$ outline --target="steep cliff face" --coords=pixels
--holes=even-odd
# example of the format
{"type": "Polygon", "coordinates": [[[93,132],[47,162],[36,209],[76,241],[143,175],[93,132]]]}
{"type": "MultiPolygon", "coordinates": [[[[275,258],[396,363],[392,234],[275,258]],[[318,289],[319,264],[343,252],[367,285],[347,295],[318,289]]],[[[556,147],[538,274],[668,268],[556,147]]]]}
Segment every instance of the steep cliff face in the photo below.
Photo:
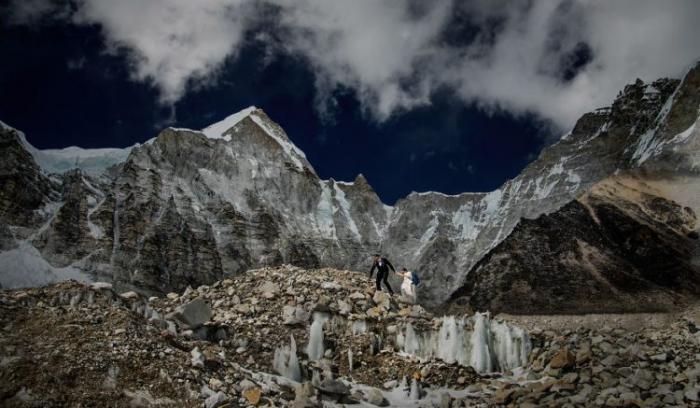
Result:
{"type": "Polygon", "coordinates": [[[6,226],[12,225],[17,227],[17,232],[20,237],[25,237],[28,231],[40,225],[49,214],[49,210],[45,207],[57,198],[58,183],[44,174],[23,145],[21,135],[0,121],[0,151],[2,151],[2,159],[0,163],[0,221],[6,226]]]}
{"type": "Polygon", "coordinates": [[[149,142],[116,152],[81,152],[81,158],[98,157],[91,162],[76,160],[77,171],[57,175],[55,162],[30,146],[19,132],[3,126],[4,148],[4,154],[25,167],[9,165],[4,174],[0,234],[4,247],[19,246],[41,251],[41,257],[54,267],[71,268],[106,277],[126,286],[160,292],[206,283],[254,267],[290,263],[305,267],[328,266],[362,270],[368,266],[368,254],[380,250],[398,263],[419,272],[422,280],[421,301],[430,304],[441,304],[472,278],[474,266],[509,236],[516,226],[566,206],[568,212],[578,208],[572,201],[615,172],[634,170],[661,198],[687,206],[696,213],[700,208],[697,173],[700,160],[700,141],[696,125],[700,103],[700,66],[690,70],[682,81],[665,78],[646,85],[640,81],[626,87],[611,106],[584,115],[569,134],[547,149],[517,177],[490,193],[468,193],[452,196],[435,193],[413,193],[392,207],[383,204],[361,174],[352,183],[320,179],[301,151],[291,143],[284,131],[260,110],[250,107],[202,130],[168,128],[149,142]],[[32,191],[11,187],[31,180],[32,191]],[[119,159],[128,149],[128,159],[119,159]]]}
{"type": "Polygon", "coordinates": [[[700,268],[692,263],[698,246],[695,212],[661,196],[658,191],[636,178],[615,176],[598,183],[581,196],[553,213],[519,223],[510,235],[479,262],[468,275],[465,284],[453,294],[452,299],[456,304],[468,304],[477,309],[517,313],[573,313],[662,311],[673,310],[690,297],[700,294],[700,268]]]}
{"type": "Polygon", "coordinates": [[[42,252],[47,260],[58,266],[66,266],[88,255],[97,249],[97,241],[99,233],[90,220],[90,206],[94,207],[103,194],[89,182],[79,170],[74,170],[62,175],[60,197],[60,206],[45,227],[39,230],[31,243],[42,252]]]}

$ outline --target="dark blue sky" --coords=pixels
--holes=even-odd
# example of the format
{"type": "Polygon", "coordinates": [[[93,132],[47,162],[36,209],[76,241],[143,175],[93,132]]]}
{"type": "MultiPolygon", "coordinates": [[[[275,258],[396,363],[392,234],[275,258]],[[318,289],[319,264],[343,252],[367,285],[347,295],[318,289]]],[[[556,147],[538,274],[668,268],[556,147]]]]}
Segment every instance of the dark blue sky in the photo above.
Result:
{"type": "Polygon", "coordinates": [[[158,91],[154,86],[129,79],[127,59],[123,56],[104,53],[104,42],[98,27],[69,25],[58,22],[50,22],[37,27],[0,25],[0,53],[4,60],[0,67],[0,120],[24,131],[32,144],[40,148],[55,148],[76,145],[84,147],[120,147],[147,140],[167,125],[199,129],[249,105],[259,106],[286,130],[289,136],[304,152],[321,177],[349,181],[362,172],[383,200],[390,204],[412,191],[434,190],[450,194],[468,191],[487,191],[495,188],[526,166],[553,137],[549,128],[531,117],[515,118],[507,114],[488,115],[458,99],[447,88],[434,93],[432,105],[393,115],[389,120],[379,123],[363,111],[352,90],[339,90],[336,94],[338,104],[332,120],[321,120],[315,109],[314,74],[302,58],[280,54],[266,61],[264,48],[254,41],[249,41],[237,57],[226,61],[214,85],[189,90],[175,105],[174,121],[171,108],[158,104],[158,91]]]}

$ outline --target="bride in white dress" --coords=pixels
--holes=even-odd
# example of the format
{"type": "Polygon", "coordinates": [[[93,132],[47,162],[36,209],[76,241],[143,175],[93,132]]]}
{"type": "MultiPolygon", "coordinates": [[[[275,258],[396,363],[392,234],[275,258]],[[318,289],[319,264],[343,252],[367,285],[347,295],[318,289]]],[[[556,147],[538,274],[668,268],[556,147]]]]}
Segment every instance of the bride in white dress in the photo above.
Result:
{"type": "Polygon", "coordinates": [[[403,277],[403,281],[401,285],[401,290],[403,295],[407,298],[413,303],[415,303],[416,297],[415,286],[413,282],[412,272],[408,271],[404,266],[400,272],[396,272],[396,274],[403,277]]]}

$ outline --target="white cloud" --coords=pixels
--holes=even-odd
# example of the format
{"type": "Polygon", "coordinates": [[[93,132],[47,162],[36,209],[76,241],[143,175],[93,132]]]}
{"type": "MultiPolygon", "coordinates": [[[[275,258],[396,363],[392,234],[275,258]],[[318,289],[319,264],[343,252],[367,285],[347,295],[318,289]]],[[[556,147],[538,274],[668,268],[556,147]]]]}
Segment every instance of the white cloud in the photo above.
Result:
{"type": "Polygon", "coordinates": [[[98,25],[102,30],[108,52],[127,52],[133,79],[155,84],[160,91],[162,103],[170,104],[181,98],[186,91],[189,81],[200,83],[212,80],[225,59],[236,54],[243,42],[246,25],[254,12],[252,2],[244,0],[77,0],[74,10],[66,2],[47,0],[13,0],[10,5],[9,19],[11,23],[30,25],[39,24],[42,18],[66,20],[79,25],[98,25]]]}
{"type": "Polygon", "coordinates": [[[133,75],[137,80],[151,81],[159,87],[163,101],[173,102],[179,99],[185,91],[188,80],[205,80],[214,75],[226,57],[236,54],[242,42],[246,20],[244,0],[148,0],[83,0],[73,19],[78,24],[100,24],[110,47],[117,49],[126,48],[132,52],[133,75]]]}
{"type": "Polygon", "coordinates": [[[37,17],[51,13],[79,24],[99,24],[111,49],[128,49],[134,78],[157,85],[166,104],[181,99],[190,83],[205,83],[214,79],[226,58],[234,57],[248,37],[269,43],[271,51],[303,57],[316,73],[317,99],[321,112],[334,104],[333,95],[338,88],[352,89],[369,115],[381,121],[395,113],[430,103],[432,94],[440,88],[452,89],[465,103],[475,103],[487,110],[504,110],[514,114],[533,113],[565,129],[584,112],[609,103],[624,85],[639,77],[649,81],[661,76],[678,76],[687,65],[700,57],[700,2],[693,0],[621,0],[617,1],[563,0],[520,1],[484,0],[466,2],[447,0],[430,2],[391,0],[380,1],[268,0],[277,10],[272,13],[260,3],[243,0],[79,0],[77,11],[67,15],[65,6],[46,0],[14,0],[11,22],[35,25],[37,17]],[[569,82],[562,79],[562,65],[582,43],[587,45],[592,59],[569,82]],[[445,38],[445,33],[469,20],[468,33],[445,38]]]}
{"type": "Polygon", "coordinates": [[[408,8],[406,1],[376,1],[366,0],[344,1],[303,0],[294,2],[279,1],[278,5],[282,8],[280,25],[286,30],[284,48],[288,53],[303,55],[311,63],[318,78],[321,104],[330,97],[331,91],[338,86],[354,89],[363,105],[380,119],[385,119],[398,108],[409,109],[415,106],[428,103],[434,80],[430,75],[415,76],[423,73],[422,63],[428,63],[434,56],[433,43],[448,21],[451,9],[451,2],[446,0],[434,1],[428,9],[413,11],[408,8]]]}
{"type": "Polygon", "coordinates": [[[533,112],[563,128],[570,127],[582,113],[600,106],[608,105],[622,87],[637,77],[650,81],[662,76],[679,76],[687,65],[700,58],[700,25],[696,23],[700,12],[700,3],[692,1],[678,1],[660,2],[634,0],[608,2],[586,1],[535,2],[531,8],[513,9],[500,14],[508,20],[503,29],[483,56],[475,58],[468,53],[453,64],[448,82],[455,85],[463,99],[514,112],[533,112]],[[559,62],[577,43],[587,43],[592,52],[592,60],[572,81],[564,82],[558,76],[559,62]],[[553,50],[547,44],[552,41],[561,42],[561,48],[553,50]]]}

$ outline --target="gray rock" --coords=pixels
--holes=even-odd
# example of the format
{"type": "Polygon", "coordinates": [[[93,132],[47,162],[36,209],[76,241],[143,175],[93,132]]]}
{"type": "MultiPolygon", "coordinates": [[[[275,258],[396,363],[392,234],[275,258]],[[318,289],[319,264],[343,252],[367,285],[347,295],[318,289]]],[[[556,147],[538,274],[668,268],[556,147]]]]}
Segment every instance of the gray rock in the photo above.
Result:
{"type": "Polygon", "coordinates": [[[570,373],[568,373],[562,376],[561,380],[567,383],[574,383],[578,380],[579,376],[578,373],[574,372],[570,373]]]}
{"type": "Polygon", "coordinates": [[[451,408],[452,403],[452,399],[449,393],[444,392],[440,394],[440,396],[438,406],[440,408],[451,408]]]}
{"type": "Polygon", "coordinates": [[[579,404],[583,404],[589,401],[593,393],[594,388],[586,384],[581,389],[578,393],[574,395],[570,398],[572,403],[579,404]]]}
{"type": "Polygon", "coordinates": [[[611,367],[619,365],[620,361],[619,357],[618,357],[614,355],[610,355],[601,361],[602,364],[607,367],[611,367]]]}
{"type": "Polygon", "coordinates": [[[385,310],[389,310],[391,306],[391,298],[388,293],[381,291],[376,291],[373,297],[373,300],[376,305],[381,308],[385,310]]]}
{"type": "Polygon", "coordinates": [[[195,329],[198,328],[211,319],[212,315],[212,311],[207,301],[202,298],[198,298],[178,307],[175,311],[167,316],[167,318],[176,320],[183,325],[191,329],[195,329]]]}
{"type": "Polygon", "coordinates": [[[364,294],[360,292],[354,292],[349,295],[349,299],[353,300],[354,301],[364,300],[366,298],[364,294]]]}
{"type": "Polygon", "coordinates": [[[316,387],[320,392],[333,395],[340,396],[350,395],[350,388],[346,384],[341,381],[334,379],[326,378],[316,387]]]}
{"type": "Polygon", "coordinates": [[[245,379],[238,384],[238,388],[242,391],[258,387],[259,386],[255,383],[247,379],[245,379]]]}
{"type": "Polygon", "coordinates": [[[629,377],[622,380],[623,384],[634,387],[644,390],[648,390],[652,387],[655,380],[654,376],[649,370],[641,369],[637,369],[632,376],[629,377]]]}
{"type": "Polygon", "coordinates": [[[203,368],[205,363],[203,354],[200,351],[198,347],[195,347],[191,352],[191,366],[199,368],[203,368]]]}
{"type": "Polygon", "coordinates": [[[347,315],[352,312],[352,305],[349,303],[343,300],[338,300],[339,313],[344,316],[347,315]]]}
{"type": "Polygon", "coordinates": [[[267,281],[258,287],[258,292],[262,294],[264,298],[270,299],[275,297],[280,291],[279,285],[271,281],[267,281]]]}
{"type": "Polygon", "coordinates": [[[627,377],[632,376],[635,372],[635,370],[630,367],[622,367],[617,370],[617,374],[618,374],[623,377],[627,377]]]}
{"type": "Polygon", "coordinates": [[[127,292],[121,293],[119,296],[124,299],[135,299],[139,297],[138,293],[137,293],[134,291],[129,291],[127,292]]]}
{"type": "Polygon", "coordinates": [[[388,406],[389,404],[387,400],[384,397],[381,391],[375,388],[371,388],[364,391],[364,400],[368,403],[377,406],[388,406]]]}
{"type": "Polygon", "coordinates": [[[90,285],[90,286],[92,290],[107,290],[112,289],[113,285],[111,283],[105,282],[95,282],[90,285]]]}
{"type": "Polygon", "coordinates": [[[656,354],[649,357],[651,361],[659,363],[660,362],[664,362],[668,361],[669,357],[667,353],[658,353],[660,354],[656,354]]]}
{"type": "Polygon", "coordinates": [[[323,282],[321,285],[321,289],[326,290],[336,291],[341,289],[342,287],[341,285],[336,282],[323,282]]]}
{"type": "Polygon", "coordinates": [[[696,385],[694,386],[687,386],[684,391],[683,394],[684,398],[689,401],[696,402],[700,401],[700,386],[696,385]]]}
{"type": "Polygon", "coordinates": [[[286,325],[302,325],[306,324],[309,318],[309,313],[299,306],[295,306],[285,305],[283,308],[282,315],[283,323],[286,325]]]}
{"type": "Polygon", "coordinates": [[[637,394],[633,392],[624,392],[619,395],[619,398],[623,406],[629,406],[635,404],[637,404],[641,402],[638,394],[637,394]]]}
{"type": "Polygon", "coordinates": [[[700,364],[696,364],[694,367],[690,368],[687,369],[684,373],[687,379],[691,382],[697,382],[700,377],[700,364]]]}
{"type": "Polygon", "coordinates": [[[386,382],[382,385],[384,389],[389,390],[390,390],[397,387],[398,383],[398,381],[396,380],[391,380],[386,382]]]}
{"type": "Polygon", "coordinates": [[[220,391],[210,396],[205,400],[204,404],[206,408],[216,408],[225,404],[229,399],[227,395],[220,391]]]}

